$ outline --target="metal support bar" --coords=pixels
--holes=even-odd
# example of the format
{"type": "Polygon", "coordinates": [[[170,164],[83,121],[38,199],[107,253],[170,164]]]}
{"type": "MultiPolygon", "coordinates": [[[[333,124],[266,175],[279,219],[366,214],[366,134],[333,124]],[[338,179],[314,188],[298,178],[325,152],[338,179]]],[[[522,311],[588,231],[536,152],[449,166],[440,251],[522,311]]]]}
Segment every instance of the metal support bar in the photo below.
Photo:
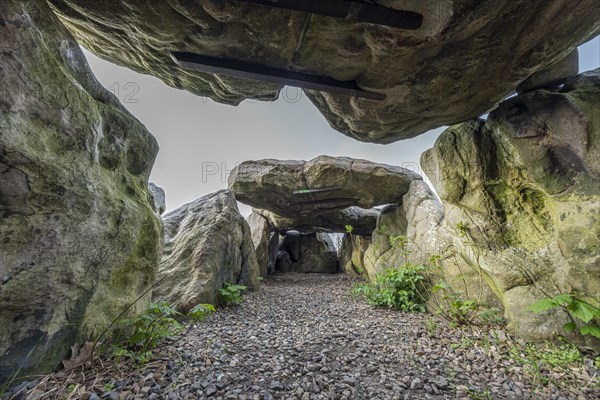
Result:
{"type": "Polygon", "coordinates": [[[327,76],[316,75],[298,72],[235,60],[221,59],[192,53],[180,52],[171,52],[171,56],[176,63],[183,68],[209,73],[228,75],[233,77],[299,87],[305,89],[323,91],[339,95],[353,96],[373,100],[382,100],[386,98],[386,94],[365,91],[358,87],[354,81],[339,81],[327,76]]]}
{"type": "Polygon", "coordinates": [[[341,187],[334,187],[334,188],[314,189],[306,189],[295,191],[292,193],[295,195],[310,195],[335,191],[338,191],[342,189],[341,187]]]}
{"type": "Polygon", "coordinates": [[[423,20],[423,15],[412,11],[401,10],[397,10],[372,4],[348,0],[237,0],[239,1],[269,7],[291,10],[344,19],[354,21],[387,26],[409,30],[415,30],[421,27],[423,20]]]}

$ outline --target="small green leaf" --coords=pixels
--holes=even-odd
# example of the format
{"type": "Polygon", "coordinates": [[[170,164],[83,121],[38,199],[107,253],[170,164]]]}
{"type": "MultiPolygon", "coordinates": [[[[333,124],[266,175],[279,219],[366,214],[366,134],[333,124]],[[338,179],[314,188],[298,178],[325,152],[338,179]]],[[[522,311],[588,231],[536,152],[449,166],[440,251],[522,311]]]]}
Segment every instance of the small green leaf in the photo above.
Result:
{"type": "Polygon", "coordinates": [[[586,302],[581,300],[575,299],[570,305],[568,309],[573,316],[587,323],[591,321],[595,314],[595,307],[586,302]]]}
{"type": "Polygon", "coordinates": [[[582,327],[581,326],[580,331],[581,335],[588,335],[588,334],[597,338],[600,339],[600,328],[595,326],[590,325],[586,325],[582,327]]]}
{"type": "Polygon", "coordinates": [[[575,330],[576,328],[576,324],[572,322],[564,324],[562,328],[567,332],[571,332],[575,330]]]}
{"type": "Polygon", "coordinates": [[[573,295],[567,294],[563,294],[555,296],[551,300],[555,306],[565,306],[570,305],[573,301],[573,295]]]}
{"type": "Polygon", "coordinates": [[[548,310],[552,308],[556,307],[556,305],[553,301],[553,299],[548,298],[544,298],[529,306],[530,310],[535,313],[540,313],[548,310]]]}

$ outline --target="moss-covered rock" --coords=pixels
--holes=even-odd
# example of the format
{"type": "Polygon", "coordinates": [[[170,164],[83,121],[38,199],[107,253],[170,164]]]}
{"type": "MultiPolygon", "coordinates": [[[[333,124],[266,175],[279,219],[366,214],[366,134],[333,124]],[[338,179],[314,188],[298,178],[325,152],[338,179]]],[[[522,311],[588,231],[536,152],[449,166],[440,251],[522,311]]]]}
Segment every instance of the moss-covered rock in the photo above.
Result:
{"type": "Polygon", "coordinates": [[[356,277],[366,275],[366,271],[364,265],[364,256],[371,243],[370,237],[350,234],[347,233],[343,235],[338,251],[338,257],[340,269],[348,275],[356,277]]]}
{"type": "Polygon", "coordinates": [[[199,303],[219,304],[221,300],[219,292],[226,283],[246,285],[250,289],[257,289],[260,273],[249,225],[239,212],[234,194],[229,190],[223,190],[198,199],[164,215],[164,250],[157,279],[157,286],[153,293],[154,299],[167,301],[181,311],[186,312],[199,303]]]}
{"type": "MultiPolygon", "coordinates": [[[[135,0],[49,0],[55,11],[84,46],[103,58],[141,73],[153,75],[171,86],[227,104],[238,104],[245,98],[272,100],[278,97],[281,86],[255,81],[208,74],[182,69],[169,56],[169,51],[185,51],[220,58],[237,60],[355,82],[363,89],[385,94],[386,100],[376,101],[315,91],[305,92],[334,129],[362,141],[386,143],[415,136],[435,127],[461,122],[484,114],[532,74],[549,67],[564,58],[581,43],[597,35],[600,30],[596,0],[579,0],[575,6],[571,0],[538,1],[524,0],[376,0],[383,7],[413,11],[423,14],[423,27],[412,31],[225,0],[189,1],[178,0],[146,2],[135,0]]],[[[295,93],[289,96],[294,102],[299,94],[295,93]]]]}
{"type": "Polygon", "coordinates": [[[445,209],[444,226],[454,234],[456,252],[471,268],[483,271],[488,284],[502,301],[507,316],[513,329],[523,335],[535,339],[548,338],[569,319],[563,311],[534,315],[528,308],[535,300],[564,293],[572,293],[594,303],[600,296],[600,182],[600,79],[598,70],[569,79],[562,89],[532,91],[510,99],[499,105],[486,121],[478,120],[451,127],[441,135],[434,147],[423,154],[421,161],[443,202],[445,209]]]}
{"type": "MultiPolygon", "coordinates": [[[[78,45],[49,8],[45,1],[2,1],[0,27],[1,47],[0,90],[0,243],[2,248],[0,266],[0,382],[21,366],[26,374],[49,372],[69,355],[70,346],[102,329],[153,284],[160,256],[161,226],[148,201],[148,177],[158,149],[157,143],[144,127],[123,108],[114,97],[95,80],[78,45]]],[[[132,313],[141,310],[149,299],[147,295],[132,308],[132,313]]]]}

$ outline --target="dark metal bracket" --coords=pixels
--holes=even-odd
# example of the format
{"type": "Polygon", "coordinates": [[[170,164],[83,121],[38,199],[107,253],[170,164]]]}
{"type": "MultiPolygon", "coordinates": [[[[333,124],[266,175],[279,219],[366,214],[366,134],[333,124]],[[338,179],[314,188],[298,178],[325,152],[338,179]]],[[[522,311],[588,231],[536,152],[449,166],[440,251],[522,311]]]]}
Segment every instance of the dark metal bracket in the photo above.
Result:
{"type": "Polygon", "coordinates": [[[421,27],[423,20],[423,15],[415,12],[403,10],[397,10],[372,4],[348,0],[237,0],[243,2],[268,7],[284,9],[309,13],[359,22],[381,25],[410,30],[416,30],[421,27]]]}
{"type": "Polygon", "coordinates": [[[362,90],[354,81],[339,81],[330,77],[286,70],[237,60],[223,59],[192,53],[181,52],[171,52],[171,56],[176,63],[183,68],[189,69],[201,72],[226,75],[238,78],[254,80],[298,87],[305,89],[322,91],[340,95],[345,95],[374,100],[382,100],[386,98],[385,94],[362,90]]]}

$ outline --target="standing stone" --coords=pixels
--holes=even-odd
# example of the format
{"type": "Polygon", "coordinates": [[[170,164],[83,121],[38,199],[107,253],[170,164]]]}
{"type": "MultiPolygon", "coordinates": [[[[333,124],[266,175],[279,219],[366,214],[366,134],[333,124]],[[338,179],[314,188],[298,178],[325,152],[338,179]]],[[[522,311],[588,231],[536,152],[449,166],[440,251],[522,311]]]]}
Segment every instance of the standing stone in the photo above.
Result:
{"type": "Polygon", "coordinates": [[[165,212],[166,206],[165,193],[163,189],[157,186],[153,182],[149,182],[148,187],[149,192],[151,199],[151,203],[154,211],[161,215],[165,212]]]}
{"type": "Polygon", "coordinates": [[[78,45],[49,8],[44,0],[4,1],[0,4],[0,159],[0,383],[21,367],[21,374],[49,373],[68,357],[72,345],[90,338],[106,327],[131,303],[136,303],[129,311],[133,314],[141,312],[150,299],[150,295],[140,297],[154,282],[161,250],[160,221],[149,202],[148,179],[158,148],[154,138],[116,99],[95,80],[78,45]]]}
{"type": "Polygon", "coordinates": [[[372,240],[363,257],[363,266],[371,280],[376,274],[390,267],[399,267],[407,262],[428,266],[427,272],[431,285],[443,280],[450,285],[450,290],[464,299],[472,299],[490,307],[502,307],[491,288],[484,281],[483,276],[479,271],[472,268],[461,257],[454,244],[455,239],[444,223],[444,214],[442,205],[425,182],[417,181],[411,183],[408,193],[403,197],[402,204],[385,207],[381,212],[377,227],[372,234],[372,240]],[[431,259],[433,255],[437,257],[444,268],[437,268],[431,259]]]}
{"type": "Polygon", "coordinates": [[[364,266],[364,255],[371,242],[370,238],[363,236],[352,234],[344,234],[341,241],[340,247],[338,250],[338,256],[340,268],[343,272],[351,276],[359,276],[367,273],[364,266]]]}
{"type": "Polygon", "coordinates": [[[501,300],[513,330],[530,339],[549,339],[569,320],[564,311],[555,309],[541,315],[530,312],[530,305],[548,295],[575,294],[581,299],[597,305],[600,297],[600,238],[597,231],[600,218],[600,88],[600,68],[567,80],[562,89],[531,91],[506,100],[485,120],[472,121],[449,128],[438,139],[434,147],[423,154],[421,161],[445,207],[444,225],[456,237],[454,244],[459,256],[473,269],[483,271],[486,281],[501,300]]]}
{"type": "Polygon", "coordinates": [[[257,288],[260,273],[249,225],[239,212],[234,194],[227,189],[202,197],[163,216],[164,230],[164,250],[157,279],[158,285],[154,291],[154,299],[167,301],[178,309],[185,312],[200,303],[216,304],[220,302],[219,291],[225,283],[246,285],[250,289],[257,288]]]}
{"type": "MultiPolygon", "coordinates": [[[[273,241],[271,239],[275,237],[274,233],[271,228],[269,222],[261,215],[253,211],[247,219],[247,221],[250,227],[252,239],[256,253],[257,262],[259,266],[260,276],[264,277],[268,275],[269,271],[275,270],[274,269],[272,253],[273,241]]],[[[279,242],[278,238],[276,238],[276,246],[278,246],[279,242]]]]}

